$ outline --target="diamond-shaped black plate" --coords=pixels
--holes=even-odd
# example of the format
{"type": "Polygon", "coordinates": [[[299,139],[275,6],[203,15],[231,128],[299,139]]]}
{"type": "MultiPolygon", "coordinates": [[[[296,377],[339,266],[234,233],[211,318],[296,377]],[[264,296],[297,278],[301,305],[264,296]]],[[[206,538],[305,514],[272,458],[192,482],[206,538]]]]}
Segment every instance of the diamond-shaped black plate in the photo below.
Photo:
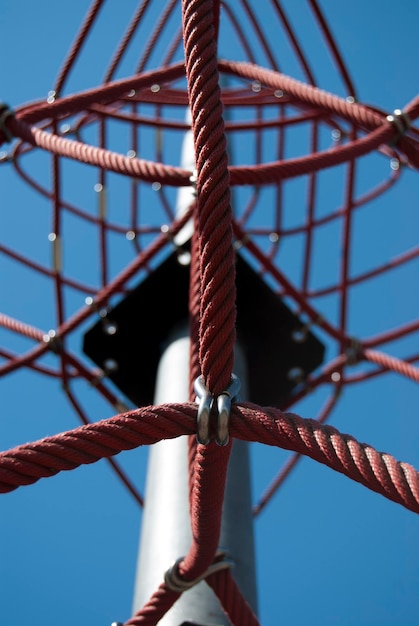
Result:
{"type": "MultiPolygon", "coordinates": [[[[85,353],[99,366],[108,370],[110,378],[135,405],[142,406],[153,403],[155,377],[160,356],[166,339],[177,324],[187,320],[188,310],[189,266],[179,264],[175,251],[151,274],[109,312],[107,320],[116,326],[117,330],[114,334],[109,334],[103,320],[98,321],[85,335],[83,348],[85,353]],[[117,368],[111,371],[106,366],[117,364],[117,368]]],[[[295,339],[295,332],[302,329],[302,322],[281,300],[238,253],[236,259],[237,309],[237,336],[246,353],[249,376],[249,399],[257,404],[279,406],[287,399],[298,382],[321,364],[324,356],[324,345],[310,332],[306,333],[302,342],[295,339]]]]}

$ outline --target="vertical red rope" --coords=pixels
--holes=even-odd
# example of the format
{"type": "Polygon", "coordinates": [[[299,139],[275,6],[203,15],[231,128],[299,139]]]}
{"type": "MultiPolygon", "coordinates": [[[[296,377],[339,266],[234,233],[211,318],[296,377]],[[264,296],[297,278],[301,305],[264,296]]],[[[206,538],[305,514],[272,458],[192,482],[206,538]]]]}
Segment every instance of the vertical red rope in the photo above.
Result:
{"type": "Polygon", "coordinates": [[[206,445],[198,444],[195,458],[192,491],[191,513],[192,543],[189,553],[179,566],[179,573],[186,580],[193,580],[203,573],[213,561],[217,549],[221,526],[221,518],[228,463],[232,444],[231,439],[229,444],[224,447],[217,446],[213,441],[206,445]]]}
{"type": "Polygon", "coordinates": [[[228,387],[233,367],[235,335],[235,283],[234,252],[232,246],[231,210],[226,143],[222,113],[221,94],[218,82],[217,53],[214,26],[213,3],[209,0],[183,0],[183,22],[186,68],[196,158],[198,203],[197,233],[200,250],[201,297],[200,320],[200,364],[206,385],[214,395],[218,395],[228,387]]]}

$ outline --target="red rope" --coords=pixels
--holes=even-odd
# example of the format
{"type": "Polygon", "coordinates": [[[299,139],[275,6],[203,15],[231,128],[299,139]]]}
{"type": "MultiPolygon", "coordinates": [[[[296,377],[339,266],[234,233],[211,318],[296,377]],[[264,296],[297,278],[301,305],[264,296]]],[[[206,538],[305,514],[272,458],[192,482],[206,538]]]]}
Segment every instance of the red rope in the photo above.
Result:
{"type": "MultiPolygon", "coordinates": [[[[419,512],[419,474],[410,464],[397,462],[391,455],[378,452],[369,445],[360,443],[350,435],[341,434],[335,428],[272,408],[261,408],[251,404],[237,404],[232,411],[230,432],[233,437],[276,446],[303,454],[339,472],[415,512],[419,512]]],[[[12,450],[0,453],[0,492],[9,492],[22,485],[32,484],[40,478],[54,475],[61,471],[75,468],[141,445],[147,445],[196,431],[196,405],[184,403],[142,408],[96,423],[80,427],[71,431],[20,446],[12,450]]],[[[207,479],[201,476],[201,485],[207,479]]]]}
{"type": "Polygon", "coordinates": [[[367,360],[382,366],[388,369],[401,374],[419,383],[419,368],[416,367],[400,359],[393,357],[381,352],[369,349],[364,349],[362,352],[362,356],[367,360]]]}
{"type": "Polygon", "coordinates": [[[217,51],[214,27],[213,3],[209,0],[183,0],[183,24],[187,80],[196,158],[198,205],[197,233],[200,249],[201,294],[200,323],[200,340],[199,353],[202,373],[207,386],[216,396],[228,387],[233,366],[235,334],[235,285],[234,252],[232,246],[231,211],[225,135],[222,115],[221,94],[218,82],[217,51]]]}
{"type": "MultiPolygon", "coordinates": [[[[233,364],[235,313],[234,259],[229,184],[244,185],[271,183],[308,173],[312,174],[309,196],[310,213],[306,226],[305,274],[302,291],[297,289],[273,266],[274,253],[266,255],[251,242],[245,243],[244,223],[253,213],[254,205],[249,204],[242,223],[235,225],[235,233],[313,322],[318,322],[318,315],[308,302],[312,231],[316,225],[314,214],[316,171],[350,161],[352,170],[344,210],[346,221],[343,226],[345,259],[339,284],[329,289],[341,293],[341,315],[338,329],[323,321],[323,329],[340,342],[343,353],[350,340],[345,330],[349,286],[383,270],[385,266],[352,280],[349,276],[350,225],[354,207],[354,159],[393,141],[395,148],[380,148],[390,157],[403,153],[412,166],[419,167],[418,132],[414,127],[402,137],[385,115],[363,105],[347,101],[273,71],[249,63],[217,62],[217,46],[220,0],[183,0],[183,26],[188,89],[196,156],[198,201],[195,210],[195,233],[193,241],[189,304],[191,320],[191,380],[202,372],[209,390],[216,395],[228,386],[233,364]],[[228,168],[218,71],[248,80],[257,81],[272,90],[266,97],[274,100],[273,89],[285,92],[284,100],[304,112],[292,120],[285,115],[283,106],[278,120],[263,120],[259,113],[255,122],[231,125],[231,131],[246,127],[257,132],[255,165],[228,168]],[[285,126],[304,120],[314,125],[324,119],[339,130],[340,119],[351,123],[351,141],[319,154],[313,134],[310,155],[287,161],[277,152],[275,163],[261,164],[261,129],[271,126],[282,134],[285,126]],[[367,134],[356,140],[357,130],[367,134]]],[[[193,540],[188,554],[178,568],[186,580],[195,579],[211,564],[218,542],[225,481],[231,445],[221,449],[214,444],[195,446],[196,405],[184,404],[144,408],[33,443],[0,454],[0,491],[6,492],[62,471],[106,457],[118,469],[111,457],[119,451],[190,433],[191,513],[193,540]]],[[[32,180],[28,182],[55,203],[54,231],[58,236],[62,208],[70,209],[62,200],[59,155],[100,167],[104,184],[105,169],[150,182],[179,186],[188,185],[191,172],[156,161],[163,160],[159,151],[154,162],[124,156],[107,150],[105,134],[98,148],[62,137],[55,131],[59,120],[83,111],[76,128],[80,131],[93,119],[99,119],[104,130],[106,118],[118,118],[131,124],[134,136],[137,125],[150,124],[158,128],[183,127],[177,123],[166,123],[158,114],[151,120],[137,116],[135,99],[131,117],[117,110],[135,88],[137,100],[164,104],[164,96],[150,96],[151,84],[166,84],[184,76],[185,66],[181,63],[51,102],[32,104],[3,119],[4,129],[32,146],[38,146],[53,153],[54,185],[50,193],[32,180]]],[[[308,456],[340,472],[408,508],[419,513],[419,478],[414,468],[317,422],[248,404],[233,408],[230,432],[235,437],[285,448],[308,456]]],[[[243,626],[258,623],[227,570],[207,578],[233,623],[243,626]]],[[[113,228],[101,219],[103,286],[94,299],[98,306],[125,285],[127,280],[164,246],[163,237],[142,254],[138,243],[136,260],[110,284],[107,278],[106,232],[113,228]]],[[[2,375],[24,365],[35,367],[35,362],[48,348],[41,331],[5,315],[0,315],[0,325],[40,342],[39,346],[20,357],[11,357],[0,370],[2,375]]],[[[356,356],[419,381],[419,370],[409,363],[370,349],[379,342],[376,338],[359,344],[356,356]]],[[[143,609],[126,624],[156,624],[179,596],[162,584],[143,609]]],[[[65,322],[63,286],[74,284],[57,271],[55,275],[58,313],[58,338],[63,339],[91,313],[87,307],[65,322]]],[[[57,80],[57,91],[61,90],[103,2],[95,0],[57,80]]],[[[76,374],[93,381],[94,375],[62,347],[60,354],[61,376],[70,399],[83,420],[85,415],[68,388],[69,379],[76,374]]],[[[140,61],[138,75],[149,61],[177,0],[171,0],[159,17],[140,61]]],[[[110,81],[149,3],[144,0],[134,17],[105,76],[110,81]]],[[[315,0],[309,1],[352,96],[353,86],[329,30],[315,0]]],[[[273,3],[309,80],[314,83],[311,71],[283,10],[277,1],[273,3]]],[[[276,71],[278,65],[246,0],[240,4],[248,14],[259,42],[276,71]]],[[[413,331],[413,323],[379,336],[380,342],[413,331]]],[[[230,15],[250,59],[253,52],[231,10],[230,15]]],[[[414,121],[419,115],[418,97],[403,110],[414,121]]],[[[225,101],[233,105],[249,96],[245,88],[240,95],[228,93],[225,101]]],[[[341,353],[334,366],[344,382],[342,368],[349,356],[341,353]]],[[[185,94],[180,90],[170,89],[172,102],[185,103],[185,94]]],[[[316,380],[318,384],[330,380],[331,364],[316,380]]],[[[298,457],[294,457],[278,480],[283,480],[298,457]]],[[[176,36],[169,49],[169,60],[179,44],[176,36]]],[[[255,106],[264,104],[254,93],[249,103],[255,106]]],[[[10,252],[6,253],[30,266],[32,262],[10,252]]],[[[113,396],[99,384],[100,392],[112,402],[113,396]]],[[[280,235],[280,211],[277,206],[277,231],[280,235]]],[[[173,235],[180,227],[181,219],[172,230],[173,235]]],[[[94,219],[79,211],[83,219],[94,219]]],[[[22,152],[32,149],[23,144],[22,152]]]]}
{"type": "Polygon", "coordinates": [[[207,584],[211,587],[219,599],[222,607],[228,616],[233,625],[242,626],[259,626],[259,622],[253,612],[251,608],[245,600],[232,575],[229,569],[225,569],[215,574],[209,576],[206,580],[207,584]]]}
{"type": "MultiPolygon", "coordinates": [[[[333,149],[299,158],[258,166],[230,168],[231,185],[253,185],[274,183],[281,179],[294,177],[334,166],[367,153],[397,138],[397,147],[407,156],[413,167],[419,167],[419,151],[417,141],[410,136],[400,137],[392,124],[370,108],[347,101],[278,73],[245,63],[222,61],[218,67],[225,73],[262,82],[273,89],[283,89],[293,95],[297,102],[311,104],[322,109],[329,114],[336,114],[371,132],[365,137],[333,149]]],[[[40,103],[23,108],[13,116],[8,117],[5,123],[9,132],[33,145],[38,145],[59,155],[65,156],[107,169],[153,182],[157,180],[168,185],[187,185],[190,174],[179,168],[138,159],[131,159],[111,152],[59,137],[28,125],[46,119],[53,119],[85,109],[91,104],[111,101],[124,95],[132,89],[145,89],[153,84],[172,80],[181,76],[183,71],[183,63],[159,70],[113,83],[50,103],[40,103]]],[[[416,98],[403,109],[412,121],[419,115],[419,100],[416,98]]],[[[212,139],[212,134],[204,124],[199,130],[207,134],[207,140],[212,139]]],[[[206,122],[217,122],[217,109],[206,122]]],[[[213,92],[214,102],[208,102],[209,107],[217,102],[217,98],[213,92]]],[[[205,69],[198,65],[195,69],[201,71],[205,69]]],[[[206,158],[205,149],[201,158],[206,158]]],[[[201,107],[203,101],[195,103],[201,107]]],[[[213,24],[207,24],[210,31],[213,24]]],[[[0,134],[0,142],[5,138],[0,134]]]]}
{"type": "Polygon", "coordinates": [[[104,0],[95,0],[91,6],[87,15],[79,31],[76,39],[67,56],[56,82],[55,90],[58,94],[62,89],[76,59],[90,31],[90,30],[98,15],[104,0]]]}
{"type": "MultiPolygon", "coordinates": [[[[99,307],[106,303],[110,296],[116,293],[142,268],[147,266],[148,261],[160,251],[168,243],[168,237],[173,237],[183,227],[190,217],[190,209],[179,220],[174,223],[170,229],[169,233],[163,234],[152,242],[150,246],[136,257],[115,279],[111,281],[102,289],[96,293],[95,302],[96,307],[99,307]]],[[[18,358],[5,364],[0,367],[0,376],[10,373],[21,367],[30,364],[44,354],[50,348],[47,343],[43,342],[18,358]]],[[[56,335],[61,338],[73,330],[94,313],[93,307],[86,307],[66,320],[63,325],[56,330],[56,335]]]]}
{"type": "Polygon", "coordinates": [[[221,518],[229,456],[231,452],[231,443],[224,447],[217,446],[213,440],[209,445],[198,445],[195,458],[193,480],[191,511],[192,543],[189,553],[179,565],[180,576],[186,580],[193,580],[202,574],[213,561],[218,545],[221,526],[221,518]]]}
{"type": "MultiPolygon", "coordinates": [[[[301,454],[295,452],[285,463],[279,472],[274,478],[263,494],[259,501],[253,508],[253,512],[254,516],[258,516],[264,508],[277,492],[279,488],[283,483],[297,464],[302,458],[301,454]]],[[[335,391],[327,400],[325,405],[318,416],[317,421],[321,424],[325,423],[334,408],[335,408],[337,401],[341,394],[341,387],[336,387],[335,391]]]]}
{"type": "Polygon", "coordinates": [[[159,621],[174,604],[181,594],[170,590],[163,582],[147,603],[132,617],[125,623],[125,626],[155,626],[159,621]]]}

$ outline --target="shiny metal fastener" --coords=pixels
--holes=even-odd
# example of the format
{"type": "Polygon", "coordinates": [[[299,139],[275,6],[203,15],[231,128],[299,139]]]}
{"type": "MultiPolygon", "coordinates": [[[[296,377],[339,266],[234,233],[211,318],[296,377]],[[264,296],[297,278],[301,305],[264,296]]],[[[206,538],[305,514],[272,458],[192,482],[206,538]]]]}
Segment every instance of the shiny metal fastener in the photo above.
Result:
{"type": "Polygon", "coordinates": [[[408,131],[411,125],[411,121],[407,113],[399,109],[395,109],[392,114],[388,115],[386,118],[389,123],[392,123],[397,131],[396,135],[392,142],[392,145],[395,145],[399,139],[405,135],[408,131]]]}
{"type": "MultiPolygon", "coordinates": [[[[228,431],[231,408],[231,403],[236,400],[240,389],[240,379],[232,373],[230,386],[217,397],[217,412],[216,443],[221,446],[227,445],[229,440],[229,431],[228,431]]],[[[195,380],[194,389],[197,395],[197,401],[199,405],[197,421],[197,442],[206,445],[210,442],[210,417],[211,411],[214,405],[214,397],[209,391],[205,385],[203,378],[200,376],[195,380]]]]}

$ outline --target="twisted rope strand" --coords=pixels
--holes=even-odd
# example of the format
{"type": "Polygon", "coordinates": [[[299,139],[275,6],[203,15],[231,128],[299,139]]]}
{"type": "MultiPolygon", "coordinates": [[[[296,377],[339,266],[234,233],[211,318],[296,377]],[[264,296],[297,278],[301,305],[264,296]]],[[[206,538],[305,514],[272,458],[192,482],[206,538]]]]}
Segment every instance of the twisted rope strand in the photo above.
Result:
{"type": "Polygon", "coordinates": [[[179,575],[186,580],[193,580],[202,574],[213,561],[217,549],[221,527],[222,508],[227,474],[228,463],[231,451],[232,443],[231,439],[229,445],[222,447],[216,445],[214,441],[207,445],[198,444],[195,457],[192,487],[191,512],[192,544],[188,554],[179,565],[179,575]]]}
{"type": "Polygon", "coordinates": [[[419,368],[416,367],[405,361],[376,350],[364,349],[362,352],[362,356],[367,360],[382,366],[387,369],[394,371],[416,382],[419,382],[419,368]]]}
{"type": "MultiPolygon", "coordinates": [[[[273,408],[263,408],[247,403],[234,405],[231,418],[230,432],[233,437],[279,447],[303,454],[339,472],[415,512],[419,513],[419,474],[411,465],[397,461],[390,455],[378,452],[369,445],[360,443],[350,435],[342,434],[332,427],[273,408]]],[[[158,441],[196,432],[196,405],[185,403],[142,408],[105,420],[0,453],[0,492],[6,493],[22,485],[34,483],[41,477],[51,476],[63,470],[75,468],[81,464],[92,463],[98,460],[141,445],[151,444],[158,441]]],[[[204,481],[208,478],[203,476],[199,479],[204,481]]]]}
{"type": "Polygon", "coordinates": [[[147,603],[135,615],[125,622],[124,626],[155,626],[159,621],[174,604],[181,594],[171,590],[167,587],[165,583],[162,583],[147,603]]]}
{"type": "Polygon", "coordinates": [[[234,253],[232,245],[231,211],[226,146],[218,72],[216,37],[214,27],[214,9],[212,0],[183,0],[183,25],[187,80],[196,158],[198,202],[197,208],[198,216],[197,224],[200,255],[201,292],[200,325],[200,349],[199,353],[202,373],[207,386],[216,396],[228,387],[233,366],[235,333],[235,284],[234,253]]]}

